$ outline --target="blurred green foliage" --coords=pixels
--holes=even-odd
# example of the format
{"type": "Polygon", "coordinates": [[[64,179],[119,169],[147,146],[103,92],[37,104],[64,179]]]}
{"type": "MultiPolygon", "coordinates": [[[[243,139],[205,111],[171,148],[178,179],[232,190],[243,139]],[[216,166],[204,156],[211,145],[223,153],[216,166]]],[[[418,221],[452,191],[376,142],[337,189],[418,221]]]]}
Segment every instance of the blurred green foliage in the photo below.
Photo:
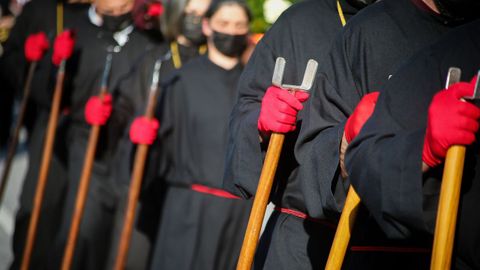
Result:
{"type": "MultiPolygon", "coordinates": [[[[253,33],[264,33],[271,25],[265,20],[263,11],[263,7],[265,0],[247,0],[247,3],[251,9],[253,14],[254,18],[252,22],[251,27],[253,33]]],[[[302,0],[288,0],[289,2],[294,3],[301,1],[302,0]]]]}

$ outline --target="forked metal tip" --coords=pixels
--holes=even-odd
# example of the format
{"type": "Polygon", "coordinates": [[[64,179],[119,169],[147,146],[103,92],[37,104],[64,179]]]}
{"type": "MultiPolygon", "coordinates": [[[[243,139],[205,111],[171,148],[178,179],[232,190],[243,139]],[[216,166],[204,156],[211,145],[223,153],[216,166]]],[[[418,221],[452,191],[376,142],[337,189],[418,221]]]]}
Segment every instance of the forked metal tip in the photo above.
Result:
{"type": "Polygon", "coordinates": [[[276,60],[274,71],[272,79],[272,84],[278,87],[282,87],[282,84],[286,61],[283,57],[278,57],[276,60]]]}
{"type": "Polygon", "coordinates": [[[462,72],[460,68],[454,67],[450,67],[448,71],[446,83],[445,88],[448,88],[452,85],[456,83],[460,82],[462,72]]]}

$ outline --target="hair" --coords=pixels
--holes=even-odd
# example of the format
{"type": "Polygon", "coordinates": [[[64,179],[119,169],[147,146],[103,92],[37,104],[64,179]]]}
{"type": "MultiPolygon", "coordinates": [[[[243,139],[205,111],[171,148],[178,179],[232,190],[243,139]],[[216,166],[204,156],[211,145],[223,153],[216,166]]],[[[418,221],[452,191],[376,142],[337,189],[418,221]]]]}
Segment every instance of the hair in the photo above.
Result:
{"type": "Polygon", "coordinates": [[[239,6],[243,9],[246,14],[248,18],[248,21],[251,22],[253,18],[252,12],[244,0],[213,0],[213,1],[206,12],[204,17],[208,19],[210,19],[218,10],[224,6],[231,5],[235,5],[239,6]]]}
{"type": "Polygon", "coordinates": [[[160,17],[160,25],[161,31],[166,40],[173,40],[181,34],[181,21],[183,17],[185,8],[190,0],[163,0],[163,4],[165,12],[160,17]]]}

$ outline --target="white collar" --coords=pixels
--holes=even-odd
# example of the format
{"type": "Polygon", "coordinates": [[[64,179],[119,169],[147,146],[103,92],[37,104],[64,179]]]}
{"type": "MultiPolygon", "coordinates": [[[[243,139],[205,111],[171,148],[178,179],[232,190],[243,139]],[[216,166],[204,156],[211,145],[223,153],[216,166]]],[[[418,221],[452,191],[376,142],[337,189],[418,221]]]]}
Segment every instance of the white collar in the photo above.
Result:
{"type": "MultiPolygon", "coordinates": [[[[131,34],[134,29],[134,25],[130,25],[120,31],[114,33],[113,36],[114,40],[117,42],[120,47],[122,47],[127,43],[129,39],[129,35],[131,34]]],[[[103,22],[102,17],[97,13],[94,5],[92,4],[89,9],[88,12],[88,16],[91,23],[98,27],[102,26],[103,22]]]]}
{"type": "Polygon", "coordinates": [[[99,15],[98,14],[95,9],[95,6],[92,4],[88,10],[88,15],[90,22],[96,26],[100,27],[103,23],[102,17],[99,15]]]}

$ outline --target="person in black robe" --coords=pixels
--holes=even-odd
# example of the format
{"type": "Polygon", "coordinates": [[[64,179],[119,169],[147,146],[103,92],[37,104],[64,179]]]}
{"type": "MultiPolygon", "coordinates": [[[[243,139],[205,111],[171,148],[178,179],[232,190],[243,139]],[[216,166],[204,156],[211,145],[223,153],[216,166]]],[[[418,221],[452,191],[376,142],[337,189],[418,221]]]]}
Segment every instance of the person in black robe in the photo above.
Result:
{"type": "MultiPolygon", "coordinates": [[[[159,77],[162,88],[169,83],[177,70],[194,58],[206,52],[205,40],[201,27],[201,19],[210,5],[210,0],[172,0],[162,2],[165,12],[161,16],[159,21],[165,41],[148,52],[141,62],[136,65],[131,76],[118,86],[118,94],[115,99],[115,110],[119,118],[125,118],[128,122],[113,159],[114,166],[118,169],[112,172],[111,178],[119,184],[126,193],[130,184],[132,166],[135,147],[130,140],[128,129],[135,116],[144,115],[152,81],[154,65],[158,59],[163,59],[159,77]]],[[[155,236],[157,231],[164,191],[162,184],[155,180],[158,171],[156,162],[160,153],[156,151],[156,147],[152,147],[149,152],[147,164],[145,171],[145,178],[141,194],[139,212],[133,238],[139,233],[147,237],[152,246],[155,241],[155,236]]],[[[116,229],[120,234],[121,226],[121,221],[116,229]]],[[[123,221],[123,213],[119,218],[123,221]]]]}
{"type": "MultiPolygon", "coordinates": [[[[346,141],[344,135],[345,123],[362,96],[383,88],[388,79],[406,59],[419,50],[433,43],[449,30],[469,21],[476,15],[466,14],[451,16],[445,12],[440,13],[436,1],[398,0],[384,0],[373,5],[364,10],[349,22],[341,35],[337,39],[324,63],[319,68],[320,76],[304,111],[304,116],[299,138],[295,147],[295,154],[301,167],[301,179],[307,204],[316,210],[310,213],[313,217],[326,212],[340,213],[350,182],[341,175],[340,165],[342,144],[346,141]]],[[[403,269],[428,263],[426,256],[428,249],[421,245],[422,241],[406,241],[392,242],[380,231],[377,224],[366,215],[360,214],[352,238],[352,244],[345,263],[346,268],[362,266],[369,269],[392,267],[403,269]],[[399,262],[393,267],[390,263],[392,259],[399,262]]],[[[466,2],[471,9],[476,7],[476,1],[466,2]]]]}
{"type": "MultiPolygon", "coordinates": [[[[68,152],[65,158],[68,171],[68,183],[62,221],[55,239],[55,247],[50,253],[49,269],[55,269],[59,267],[63,257],[76,199],[91,127],[87,122],[89,118],[89,105],[99,93],[107,55],[112,54],[111,68],[107,82],[107,88],[114,100],[116,96],[115,89],[132,74],[132,68],[146,56],[147,51],[152,50],[155,44],[133,26],[131,11],[134,1],[126,0],[111,2],[99,0],[82,12],[82,16],[73,27],[76,37],[74,52],[67,65],[65,88],[65,103],[68,108],[68,122],[65,126],[65,136],[60,138],[68,147],[68,152]]],[[[112,234],[116,212],[121,210],[120,203],[123,194],[120,188],[110,177],[111,171],[115,169],[112,165],[111,160],[114,154],[126,124],[124,118],[113,111],[107,123],[102,125],[91,176],[91,180],[74,253],[72,269],[104,269],[109,262],[112,234]]]]}
{"type": "MultiPolygon", "coordinates": [[[[229,133],[229,143],[224,182],[225,189],[244,198],[250,198],[255,195],[268,139],[261,143],[257,126],[262,99],[271,83],[276,57],[283,57],[287,60],[284,82],[290,84],[301,84],[307,61],[313,59],[320,63],[324,61],[335,35],[342,31],[342,19],[349,19],[362,7],[371,1],[339,1],[340,10],[335,0],[311,0],[296,4],[283,13],[258,44],[240,80],[238,100],[232,112],[229,133]]],[[[273,213],[262,236],[255,260],[255,269],[318,269],[324,267],[334,232],[334,226],[324,214],[317,214],[314,219],[308,217],[312,210],[318,209],[318,203],[309,208],[305,200],[306,195],[302,195],[302,185],[298,173],[298,163],[291,154],[299,132],[287,133],[271,197],[277,209],[273,213]]],[[[301,127],[302,111],[298,116],[297,127],[301,127]]]]}
{"type": "MultiPolygon", "coordinates": [[[[13,249],[14,259],[10,269],[18,269],[21,262],[37,183],[46,131],[55,82],[56,68],[52,63],[53,48],[50,49],[38,63],[32,82],[31,94],[29,98],[25,123],[28,134],[28,145],[29,163],[19,200],[19,208],[16,213],[15,228],[13,239],[13,249]]],[[[3,84],[2,91],[11,91],[13,95],[21,97],[27,68],[27,63],[24,53],[24,45],[28,35],[44,31],[50,41],[51,48],[53,47],[53,41],[57,33],[57,24],[63,28],[68,28],[75,24],[85,6],[63,3],[64,10],[63,23],[57,22],[56,10],[57,1],[34,1],[26,5],[16,22],[5,45],[5,51],[0,60],[0,73],[3,84]]],[[[66,173],[65,157],[67,149],[62,143],[56,142],[51,164],[38,227],[38,233],[35,246],[31,260],[33,269],[45,267],[47,260],[47,255],[51,249],[52,243],[60,223],[66,182],[66,173]]],[[[63,129],[58,129],[57,138],[64,136],[63,129]]],[[[63,113],[60,117],[60,122],[64,121],[63,113]]]]}
{"type": "MultiPolygon", "coordinates": [[[[462,81],[470,81],[480,68],[480,22],[478,20],[448,34],[438,43],[424,50],[413,58],[395,74],[384,87],[377,103],[375,111],[358,136],[349,147],[346,157],[346,165],[352,183],[368,210],[388,236],[397,239],[407,239],[423,234],[431,236],[434,230],[443,168],[442,164],[429,168],[425,168],[424,146],[427,142],[426,131],[430,118],[440,117],[450,114],[452,118],[459,114],[455,112],[456,107],[443,108],[444,115],[428,115],[429,106],[433,106],[434,95],[444,88],[449,67],[458,67],[462,69],[462,81]]],[[[479,232],[480,222],[477,211],[480,198],[478,142],[468,146],[463,177],[461,196],[456,230],[454,251],[452,259],[452,269],[480,269],[480,236],[479,232]]],[[[442,134],[458,132],[458,129],[444,129],[442,134]]],[[[432,238],[428,236],[426,245],[432,246],[432,238]]],[[[446,119],[444,123],[446,128],[451,127],[446,119]]]]}
{"type": "Polygon", "coordinates": [[[160,123],[159,137],[157,147],[159,152],[156,181],[161,181],[165,186],[165,196],[161,211],[161,216],[152,258],[151,269],[234,269],[236,264],[243,237],[240,232],[245,230],[251,203],[240,199],[222,189],[223,166],[227,143],[228,118],[237,96],[236,87],[243,68],[239,59],[247,44],[250,13],[245,3],[241,1],[226,0],[213,2],[206,14],[203,23],[203,29],[208,41],[208,55],[195,58],[181,68],[174,78],[172,84],[165,88],[160,100],[158,116],[160,123]]]}

